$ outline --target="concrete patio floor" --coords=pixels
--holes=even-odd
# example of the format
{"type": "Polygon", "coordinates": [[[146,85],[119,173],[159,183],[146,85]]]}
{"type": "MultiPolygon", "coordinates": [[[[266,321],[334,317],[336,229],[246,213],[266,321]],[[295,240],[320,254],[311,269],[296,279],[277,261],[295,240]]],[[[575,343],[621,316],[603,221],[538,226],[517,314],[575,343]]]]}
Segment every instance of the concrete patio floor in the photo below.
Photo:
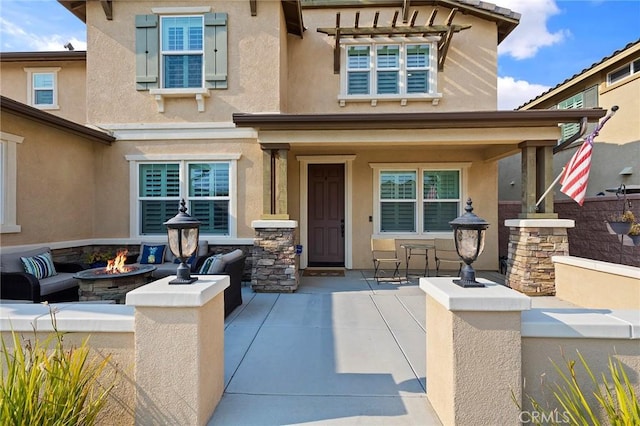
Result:
{"type": "Polygon", "coordinates": [[[303,277],[298,292],[291,294],[276,294],[254,293],[248,288],[243,288],[244,303],[225,320],[225,392],[208,425],[280,425],[303,424],[343,425],[441,425],[426,397],[425,378],[426,374],[425,297],[415,278],[409,284],[386,283],[376,284],[368,271],[345,271],[345,277],[303,277]]]}

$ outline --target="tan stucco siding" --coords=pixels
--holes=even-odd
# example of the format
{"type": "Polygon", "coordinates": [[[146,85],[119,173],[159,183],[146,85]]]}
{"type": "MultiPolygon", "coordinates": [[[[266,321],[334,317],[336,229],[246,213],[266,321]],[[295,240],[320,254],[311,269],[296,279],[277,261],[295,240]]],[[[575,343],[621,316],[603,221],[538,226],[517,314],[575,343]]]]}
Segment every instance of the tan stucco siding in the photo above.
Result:
{"type": "Polygon", "coordinates": [[[24,69],[30,69],[34,72],[41,70],[45,71],[60,68],[57,72],[57,104],[59,108],[53,109],[43,109],[49,113],[82,124],[86,122],[85,106],[86,102],[86,65],[84,61],[60,62],[54,61],[48,62],[0,62],[0,86],[2,95],[28,105],[32,105],[28,97],[28,89],[31,85],[28,72],[24,69]]]}
{"type": "Polygon", "coordinates": [[[247,112],[267,111],[276,112],[280,110],[280,59],[282,17],[280,2],[273,1],[259,2],[259,14],[255,17],[250,16],[248,2],[229,1],[212,3],[212,13],[228,13],[228,89],[210,90],[210,97],[204,97],[205,112],[198,112],[195,97],[183,98],[172,98],[165,101],[165,113],[159,113],[155,98],[146,91],[136,91],[135,76],[135,15],[152,13],[152,7],[174,7],[202,6],[202,2],[185,2],[166,4],[162,2],[129,1],[118,3],[116,12],[121,18],[110,21],[106,20],[100,4],[87,3],[87,32],[88,36],[87,77],[88,96],[87,113],[90,123],[171,122],[231,122],[231,113],[240,111],[247,112]]]}
{"type": "Polygon", "coordinates": [[[16,178],[16,206],[17,224],[21,226],[21,233],[2,234],[2,246],[84,239],[92,237],[94,228],[93,215],[96,193],[94,169],[94,157],[96,153],[108,147],[72,134],[13,115],[3,111],[1,117],[2,131],[24,138],[23,142],[17,145],[16,152],[17,173],[16,178]]]}
{"type": "Polygon", "coordinates": [[[135,181],[135,176],[130,176],[130,163],[126,160],[127,155],[151,156],[154,161],[171,161],[175,154],[192,161],[222,154],[240,154],[240,158],[237,162],[237,189],[233,195],[237,200],[237,237],[242,238],[252,238],[254,234],[250,221],[258,219],[262,211],[262,152],[255,140],[229,140],[171,140],[119,141],[108,150],[102,151],[96,161],[96,176],[100,189],[96,201],[96,223],[101,224],[94,237],[113,238],[125,238],[130,236],[130,213],[137,196],[130,188],[131,181],[135,181]]]}
{"type": "MultiPolygon", "coordinates": [[[[348,102],[341,108],[337,100],[340,90],[340,76],[333,73],[334,37],[317,32],[317,28],[335,27],[336,13],[341,12],[341,27],[353,27],[356,11],[360,11],[360,27],[371,26],[376,11],[380,11],[379,26],[390,26],[396,8],[327,9],[304,9],[305,34],[303,39],[291,38],[289,44],[289,78],[288,105],[290,113],[309,113],[416,112],[429,112],[483,110],[495,110],[497,103],[497,48],[496,44],[497,34],[495,24],[470,16],[458,14],[452,22],[457,25],[471,25],[471,28],[454,34],[445,62],[444,70],[438,73],[438,90],[443,96],[438,105],[432,105],[431,101],[410,101],[402,108],[399,101],[379,101],[375,107],[369,102],[348,102]]],[[[432,7],[411,7],[419,12],[416,25],[423,25],[431,13],[432,7]]],[[[450,11],[446,9],[440,9],[434,24],[442,24],[450,11]]]]}
{"type": "MultiPolygon", "coordinates": [[[[487,239],[484,252],[474,265],[481,269],[498,270],[497,209],[497,194],[495,190],[497,182],[497,162],[482,162],[480,152],[471,148],[461,151],[454,149],[428,149],[417,147],[406,147],[398,146],[393,149],[392,154],[387,150],[355,147],[331,148],[307,148],[293,147],[289,155],[288,180],[289,211],[292,219],[301,220],[300,213],[300,193],[307,188],[300,188],[300,162],[296,160],[296,156],[329,155],[355,155],[353,162],[353,195],[351,201],[352,209],[353,269],[366,269],[371,268],[370,238],[374,232],[374,223],[369,221],[369,217],[374,215],[374,172],[371,163],[391,163],[400,165],[433,164],[455,166],[467,161],[471,166],[463,170],[462,207],[469,196],[473,199],[474,212],[492,224],[487,231],[487,239]]],[[[409,237],[405,240],[434,238],[433,236],[409,237]]],[[[444,233],[437,233],[441,236],[452,235],[444,233]]],[[[435,263],[430,263],[430,268],[434,267],[435,263]]]]}

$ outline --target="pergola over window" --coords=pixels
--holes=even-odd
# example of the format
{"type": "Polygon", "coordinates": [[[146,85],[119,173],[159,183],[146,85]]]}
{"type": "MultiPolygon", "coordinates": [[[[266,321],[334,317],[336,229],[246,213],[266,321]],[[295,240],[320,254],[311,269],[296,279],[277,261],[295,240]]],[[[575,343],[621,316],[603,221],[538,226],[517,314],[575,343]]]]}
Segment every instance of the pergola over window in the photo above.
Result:
{"type": "Polygon", "coordinates": [[[437,8],[433,9],[424,26],[416,25],[418,11],[414,11],[410,19],[408,19],[408,8],[403,8],[403,22],[409,25],[396,25],[400,11],[395,12],[390,26],[378,26],[380,12],[376,12],[371,26],[361,26],[359,21],[360,13],[356,11],[354,27],[341,27],[339,11],[336,15],[336,28],[317,28],[318,32],[335,37],[334,56],[334,73],[340,73],[340,44],[342,38],[405,37],[438,37],[438,70],[442,72],[450,43],[454,33],[470,28],[471,26],[453,25],[453,20],[458,9],[453,8],[444,23],[440,26],[434,23],[437,13],[437,8]]]}

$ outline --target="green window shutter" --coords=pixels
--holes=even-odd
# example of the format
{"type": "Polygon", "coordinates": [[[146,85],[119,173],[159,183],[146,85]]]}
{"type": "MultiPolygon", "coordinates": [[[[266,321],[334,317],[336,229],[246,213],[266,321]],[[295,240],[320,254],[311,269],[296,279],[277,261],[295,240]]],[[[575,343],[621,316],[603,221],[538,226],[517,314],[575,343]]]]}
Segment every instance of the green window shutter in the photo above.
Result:
{"type": "Polygon", "coordinates": [[[136,58],[136,90],[146,90],[158,87],[159,63],[159,59],[158,54],[159,50],[158,41],[158,16],[152,15],[135,15],[136,35],[136,42],[135,46],[136,58]]]}
{"type": "Polygon", "coordinates": [[[228,87],[227,78],[227,13],[204,13],[205,33],[205,87],[215,89],[225,89],[228,87]]]}
{"type": "MultiPolygon", "coordinates": [[[[588,88],[584,91],[584,95],[583,108],[598,108],[598,85],[593,86],[588,88]]],[[[597,121],[593,123],[588,123],[584,136],[585,137],[592,133],[595,129],[598,124],[597,121]]]]}

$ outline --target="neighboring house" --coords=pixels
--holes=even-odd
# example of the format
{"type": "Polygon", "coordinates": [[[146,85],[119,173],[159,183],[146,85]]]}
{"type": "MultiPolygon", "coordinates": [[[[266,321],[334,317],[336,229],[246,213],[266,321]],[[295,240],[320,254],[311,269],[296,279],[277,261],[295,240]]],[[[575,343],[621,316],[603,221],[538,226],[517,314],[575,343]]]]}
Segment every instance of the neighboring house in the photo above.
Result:
{"type": "MultiPolygon", "coordinates": [[[[93,148],[92,158],[78,162],[78,167],[92,167],[94,195],[65,194],[65,207],[84,206],[95,239],[130,242],[167,235],[162,223],[176,213],[180,198],[187,200],[190,213],[202,221],[201,237],[213,245],[253,245],[256,231],[251,225],[255,220],[296,221],[296,242],[303,246],[299,267],[330,265],[358,269],[371,268],[370,237],[390,236],[404,241],[452,236],[448,222],[462,213],[467,197],[473,197],[475,212],[490,223],[484,253],[477,263],[477,268],[498,270],[498,160],[524,149],[553,146],[560,135],[558,123],[595,122],[604,113],[598,110],[534,111],[497,111],[497,46],[518,24],[519,14],[489,3],[463,0],[327,1],[319,0],[235,1],[194,1],[60,2],[87,24],[86,83],[82,83],[85,116],[72,119],[109,133],[116,141],[109,146],[93,148]]],[[[29,197],[17,191],[17,220],[22,230],[2,237],[2,246],[57,242],[58,246],[89,238],[70,231],[67,236],[45,234],[36,240],[26,237],[33,223],[22,213],[54,201],[29,197]]],[[[18,155],[18,185],[38,185],[19,176],[38,173],[37,165],[18,155]]],[[[28,104],[26,89],[6,92],[6,65],[3,61],[2,94],[28,104]]],[[[70,87],[60,81],[66,63],[61,64],[58,79],[60,113],[70,87]]],[[[12,64],[26,83],[26,68],[50,67],[46,60],[36,65],[26,60],[24,65],[12,64]]],[[[529,163],[528,178],[536,180],[536,161],[529,163]]],[[[530,202],[523,197],[523,212],[531,213],[530,202]]],[[[51,198],[60,189],[57,183],[50,187],[51,198]]]]}
{"type": "MultiPolygon", "coordinates": [[[[607,194],[610,195],[623,183],[629,192],[640,194],[640,38],[616,51],[523,105],[517,110],[601,108],[610,111],[614,105],[620,108],[606,124],[595,139],[587,193],[587,197],[607,194]]],[[[501,201],[519,200],[521,192],[520,169],[521,160],[519,154],[500,161],[499,195],[501,201]]],[[[594,123],[587,127],[583,137],[565,146],[566,141],[578,131],[580,126],[576,124],[562,125],[562,137],[558,140],[559,147],[553,161],[554,175],[558,175],[587,135],[596,127],[594,123]]],[[[559,185],[555,187],[556,199],[566,199],[567,195],[561,194],[559,185]]]]}

